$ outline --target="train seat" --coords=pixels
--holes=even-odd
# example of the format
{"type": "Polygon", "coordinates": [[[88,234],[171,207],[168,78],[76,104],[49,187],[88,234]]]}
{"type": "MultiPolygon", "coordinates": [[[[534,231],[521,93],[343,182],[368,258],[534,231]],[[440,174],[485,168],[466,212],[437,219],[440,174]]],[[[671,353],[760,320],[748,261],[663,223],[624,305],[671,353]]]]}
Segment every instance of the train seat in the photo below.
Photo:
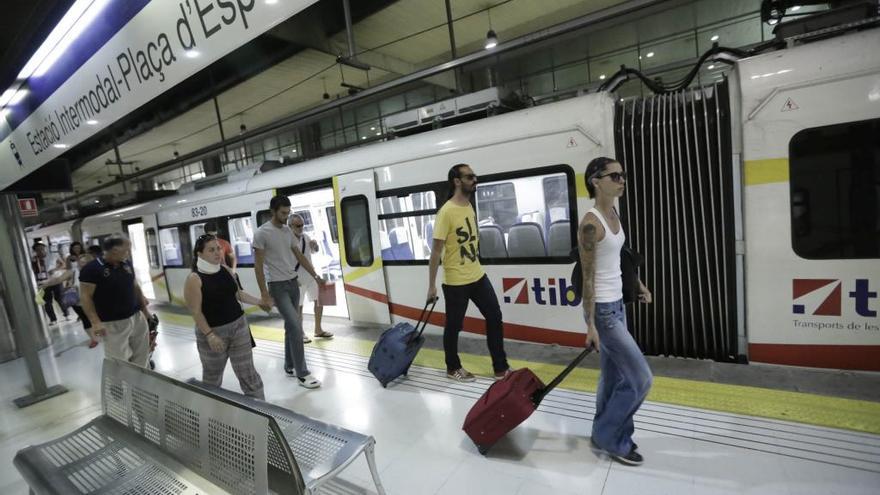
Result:
{"type": "Polygon", "coordinates": [[[558,220],[551,223],[549,230],[548,240],[549,248],[549,255],[554,256],[567,257],[571,251],[571,247],[570,220],[558,220]]]}
{"type": "Polygon", "coordinates": [[[480,256],[486,258],[504,258],[508,257],[507,247],[505,245],[503,232],[500,226],[494,225],[483,225],[479,227],[479,240],[480,256]]]}
{"type": "Polygon", "coordinates": [[[546,249],[540,224],[533,222],[522,222],[516,224],[511,227],[508,233],[508,241],[507,246],[509,257],[542,257],[546,256],[546,249]]]}

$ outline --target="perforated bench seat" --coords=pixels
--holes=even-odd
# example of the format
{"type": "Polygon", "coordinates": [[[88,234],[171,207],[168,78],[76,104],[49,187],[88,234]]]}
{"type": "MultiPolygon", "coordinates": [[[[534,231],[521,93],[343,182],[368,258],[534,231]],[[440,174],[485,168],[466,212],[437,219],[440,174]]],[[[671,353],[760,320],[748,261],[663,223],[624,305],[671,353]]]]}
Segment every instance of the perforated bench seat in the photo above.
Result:
{"type": "Polygon", "coordinates": [[[162,495],[200,494],[302,494],[305,489],[297,464],[276,420],[268,414],[143,368],[113,359],[105,359],[102,374],[102,415],[77,430],[56,440],[23,449],[16,454],[14,464],[30,487],[32,493],[73,495],[77,494],[162,495]]]}
{"type": "MultiPolygon", "coordinates": [[[[201,387],[221,397],[237,402],[273,417],[280,428],[300,469],[305,487],[306,493],[317,493],[321,486],[330,481],[363,453],[366,459],[378,493],[381,495],[385,493],[379,477],[374,455],[375,439],[371,436],[361,434],[299,414],[288,409],[221,388],[211,387],[195,379],[190,379],[187,383],[201,387]]],[[[272,465],[275,461],[274,453],[280,450],[272,437],[269,438],[269,461],[272,465]]]]}
{"type": "Polygon", "coordinates": [[[227,493],[224,489],[187,468],[139,436],[108,417],[102,416],[75,431],[54,441],[24,449],[16,455],[14,463],[30,486],[32,493],[82,494],[173,495],[216,493],[227,493]]]}

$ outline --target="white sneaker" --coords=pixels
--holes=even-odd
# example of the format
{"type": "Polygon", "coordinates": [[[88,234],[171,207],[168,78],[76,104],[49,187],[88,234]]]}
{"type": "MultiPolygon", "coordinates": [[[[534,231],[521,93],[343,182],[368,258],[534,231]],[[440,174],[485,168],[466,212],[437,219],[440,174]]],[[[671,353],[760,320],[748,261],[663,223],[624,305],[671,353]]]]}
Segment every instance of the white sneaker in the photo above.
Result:
{"type": "Polygon", "coordinates": [[[321,382],[317,379],[311,374],[304,377],[298,377],[299,385],[309,389],[313,389],[317,388],[321,386],[321,382]]]}

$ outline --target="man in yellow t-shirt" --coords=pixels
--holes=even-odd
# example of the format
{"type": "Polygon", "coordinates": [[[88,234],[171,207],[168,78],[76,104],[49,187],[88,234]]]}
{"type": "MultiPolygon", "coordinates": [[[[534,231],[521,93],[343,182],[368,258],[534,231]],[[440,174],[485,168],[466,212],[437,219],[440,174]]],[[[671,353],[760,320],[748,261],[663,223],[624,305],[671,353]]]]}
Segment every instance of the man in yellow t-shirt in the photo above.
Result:
{"type": "Polygon", "coordinates": [[[469,301],[473,300],[485,319],[487,340],[496,379],[502,379],[510,373],[503,344],[503,326],[501,310],[494,290],[479,261],[479,233],[474,209],[470,202],[470,198],[477,188],[477,176],[468,164],[459,164],[452,167],[448,174],[450,197],[437,213],[433,233],[433,244],[430,263],[427,299],[432,300],[436,295],[436,277],[442,254],[444,273],[443,293],[446,303],[446,324],[444,330],[444,349],[448,378],[462,382],[475,381],[475,376],[463,368],[458,355],[458,334],[461,330],[469,301]]]}

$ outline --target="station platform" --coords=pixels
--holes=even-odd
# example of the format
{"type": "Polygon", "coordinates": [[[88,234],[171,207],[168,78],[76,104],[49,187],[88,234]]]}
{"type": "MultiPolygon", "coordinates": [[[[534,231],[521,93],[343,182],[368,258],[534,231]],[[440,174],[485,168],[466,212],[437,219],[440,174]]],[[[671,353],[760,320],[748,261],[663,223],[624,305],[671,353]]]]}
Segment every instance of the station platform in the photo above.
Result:
{"type": "MultiPolygon", "coordinates": [[[[738,493],[789,494],[875,494],[880,483],[880,406],[877,374],[841,372],[760,365],[739,365],[650,357],[655,374],[654,388],[636,417],[636,440],[647,462],[639,467],[626,467],[589,448],[598,360],[593,355],[544,401],[539,411],[482,457],[460,428],[469,407],[491,383],[483,336],[462,334],[461,346],[463,365],[481,377],[474,383],[462,384],[445,379],[439,335],[431,333],[409,376],[382,389],[365,367],[380,326],[352,326],[348,321],[326,318],[324,328],[337,334],[333,340],[317,340],[305,347],[309,366],[324,385],[316,391],[305,390],[283,373],[282,323],[278,318],[250,315],[251,327],[257,342],[255,362],[264,382],[267,400],[298,412],[375,436],[380,476],[389,494],[594,494],[667,493],[676,495],[738,493]]],[[[18,449],[65,434],[100,414],[99,382],[103,348],[88,349],[80,324],[70,321],[52,328],[56,343],[40,353],[48,383],[63,383],[71,392],[19,411],[10,400],[27,392],[27,376],[21,360],[0,365],[0,397],[0,494],[26,494],[27,488],[10,461],[18,449]]],[[[161,322],[159,346],[153,356],[158,371],[183,380],[201,375],[191,320],[180,307],[158,307],[161,322]]],[[[507,341],[507,349],[513,368],[527,366],[546,380],[577,354],[577,349],[507,341]]],[[[374,493],[365,461],[359,459],[326,493],[353,494],[374,493]]],[[[227,367],[223,387],[240,390],[231,368],[227,367]]],[[[305,327],[309,333],[313,325],[307,316],[305,327]]]]}

